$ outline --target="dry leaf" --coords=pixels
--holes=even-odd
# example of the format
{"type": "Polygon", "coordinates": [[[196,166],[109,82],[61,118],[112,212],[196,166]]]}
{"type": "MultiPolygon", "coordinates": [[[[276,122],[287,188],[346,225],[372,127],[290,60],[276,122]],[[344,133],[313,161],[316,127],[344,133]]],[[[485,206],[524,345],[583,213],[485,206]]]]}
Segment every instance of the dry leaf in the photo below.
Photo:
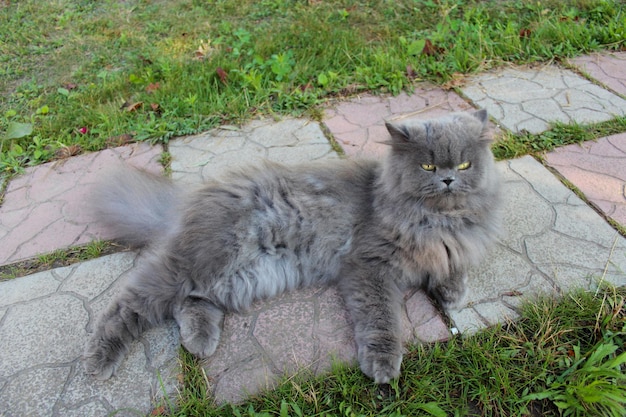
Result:
{"type": "Polygon", "coordinates": [[[422,51],[422,54],[429,56],[431,56],[445,52],[444,48],[439,47],[434,45],[430,39],[426,39],[424,47],[422,51]]]}
{"type": "Polygon", "coordinates": [[[216,70],[216,72],[220,79],[222,83],[226,85],[227,83],[228,75],[226,71],[223,68],[219,67],[216,70]]]}
{"type": "Polygon", "coordinates": [[[461,73],[456,73],[452,74],[451,79],[446,82],[442,85],[442,88],[449,90],[454,88],[463,86],[465,82],[465,75],[461,73]]]}
{"type": "Polygon", "coordinates": [[[136,102],[131,104],[130,104],[125,107],[125,110],[129,112],[133,112],[136,111],[143,106],[143,102],[136,102]]]}
{"type": "Polygon", "coordinates": [[[407,65],[406,68],[406,75],[409,80],[413,80],[417,78],[418,78],[418,76],[416,72],[414,70],[411,65],[407,65]]]}
{"type": "Polygon", "coordinates": [[[531,35],[531,30],[527,28],[524,28],[520,30],[519,33],[520,38],[529,38],[531,35]]]}
{"type": "Polygon", "coordinates": [[[56,150],[54,154],[56,159],[65,159],[79,154],[82,152],[82,148],[79,145],[75,144],[76,145],[64,146],[56,150]]]}
{"type": "Polygon", "coordinates": [[[124,145],[132,141],[133,141],[133,136],[129,134],[121,134],[123,135],[114,136],[107,138],[106,141],[107,146],[111,147],[115,147],[124,145]]]}
{"type": "Polygon", "coordinates": [[[157,83],[150,83],[146,88],[146,92],[150,94],[151,93],[152,93],[160,88],[160,86],[159,82],[155,82],[157,83]]]}

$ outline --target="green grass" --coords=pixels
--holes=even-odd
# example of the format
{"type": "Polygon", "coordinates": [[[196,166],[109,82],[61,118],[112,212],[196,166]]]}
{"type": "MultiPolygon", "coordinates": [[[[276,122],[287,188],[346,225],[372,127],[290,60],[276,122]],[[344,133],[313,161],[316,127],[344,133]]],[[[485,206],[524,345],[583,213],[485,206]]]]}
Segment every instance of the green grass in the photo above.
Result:
{"type": "Polygon", "coordinates": [[[625,3],[616,0],[534,1],[409,0],[387,1],[221,0],[143,0],[94,2],[62,0],[48,1],[24,0],[0,5],[0,171],[11,175],[24,167],[82,151],[97,150],[119,143],[120,138],[166,142],[173,137],[205,130],[218,124],[242,122],[258,114],[314,112],[327,99],[363,91],[396,93],[410,88],[417,79],[444,83],[458,73],[470,73],[507,62],[527,62],[559,59],[601,49],[623,49],[626,27],[625,3]]]}
{"type": "Polygon", "coordinates": [[[550,129],[542,133],[535,135],[527,133],[515,134],[506,131],[503,136],[499,138],[492,148],[496,159],[509,159],[529,154],[533,154],[541,157],[541,153],[550,151],[558,147],[597,139],[626,131],[626,117],[617,117],[612,120],[595,124],[586,125],[576,124],[566,124],[560,123],[556,124],[550,129]]]}
{"type": "Polygon", "coordinates": [[[569,293],[558,301],[549,296],[523,305],[521,318],[515,322],[491,328],[469,337],[456,337],[448,342],[411,347],[404,360],[401,378],[391,386],[376,386],[355,367],[337,365],[330,374],[315,378],[301,375],[287,379],[275,390],[253,398],[240,405],[215,406],[209,393],[207,378],[194,358],[183,351],[182,356],[183,372],[180,398],[168,400],[176,403],[174,412],[168,412],[166,406],[160,407],[155,414],[178,416],[475,416],[556,416],[561,415],[584,416],[623,416],[626,404],[626,311],[624,307],[626,289],[605,288],[596,294],[583,291],[569,293]]]}
{"type": "Polygon", "coordinates": [[[70,265],[76,263],[99,257],[126,249],[114,243],[97,240],[82,246],[78,246],[57,250],[51,253],[39,255],[38,257],[29,260],[7,265],[0,266],[0,282],[39,272],[70,265]]]}

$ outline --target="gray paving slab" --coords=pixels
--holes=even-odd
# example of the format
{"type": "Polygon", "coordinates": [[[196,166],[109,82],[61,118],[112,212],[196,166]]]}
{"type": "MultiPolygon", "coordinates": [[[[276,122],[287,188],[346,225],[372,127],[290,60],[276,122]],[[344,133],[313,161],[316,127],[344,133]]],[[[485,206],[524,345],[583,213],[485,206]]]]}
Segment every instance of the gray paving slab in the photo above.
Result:
{"type": "Polygon", "coordinates": [[[42,272],[7,282],[0,282],[0,309],[5,313],[0,319],[0,351],[2,355],[0,366],[0,416],[64,416],[73,415],[92,416],[105,415],[118,411],[115,415],[130,416],[145,414],[158,399],[167,396],[175,399],[178,368],[177,356],[178,334],[173,325],[148,331],[133,347],[118,378],[103,382],[95,381],[85,375],[80,361],[84,346],[94,321],[105,305],[101,299],[109,300],[135,262],[136,253],[119,253],[68,267],[42,272]]]}
{"type": "Polygon", "coordinates": [[[559,122],[595,123],[626,115],[626,100],[611,92],[606,90],[573,72],[553,65],[542,65],[533,67],[510,67],[479,74],[469,78],[467,84],[462,87],[462,92],[479,107],[487,109],[491,116],[507,129],[513,132],[528,132],[534,134],[540,133],[548,129],[552,123],[559,122]]]}
{"type": "Polygon", "coordinates": [[[594,289],[603,282],[615,285],[626,285],[626,240],[601,217],[531,156],[498,163],[504,182],[506,234],[499,245],[474,272],[470,281],[466,307],[450,314],[460,332],[470,333],[496,323],[516,318],[521,301],[541,295],[557,295],[574,288],[594,289]]]}
{"type": "Polygon", "coordinates": [[[202,134],[180,138],[170,143],[169,150],[172,157],[171,168],[173,180],[190,184],[199,184],[213,178],[219,178],[226,171],[250,164],[258,163],[264,159],[276,162],[294,164],[324,159],[337,159],[338,155],[332,148],[318,124],[305,119],[296,119],[288,118],[277,122],[272,120],[256,120],[242,127],[224,126],[202,134]]]}

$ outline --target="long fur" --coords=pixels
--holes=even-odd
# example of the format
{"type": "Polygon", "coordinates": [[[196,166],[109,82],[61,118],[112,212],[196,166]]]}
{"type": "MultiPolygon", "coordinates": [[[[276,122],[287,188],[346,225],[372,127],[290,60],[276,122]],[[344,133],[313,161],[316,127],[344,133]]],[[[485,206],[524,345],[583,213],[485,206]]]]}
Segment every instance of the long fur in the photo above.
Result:
{"type": "Polygon", "coordinates": [[[211,356],[218,344],[224,312],[245,311],[253,301],[312,284],[337,284],[353,320],[361,369],[378,383],[386,383],[399,375],[402,356],[399,313],[404,289],[417,286],[424,288],[447,309],[460,305],[465,294],[468,268],[479,262],[499,232],[499,185],[489,145],[485,110],[470,114],[456,113],[442,119],[388,124],[391,150],[386,161],[345,161],[290,167],[270,163],[228,174],[222,181],[209,183],[189,195],[169,181],[140,171],[126,169],[100,188],[94,203],[99,217],[122,240],[147,249],[125,288],[101,317],[86,350],[86,371],[103,380],[113,375],[132,340],[149,327],[173,317],[180,327],[182,344],[192,353],[202,357],[211,356]]]}

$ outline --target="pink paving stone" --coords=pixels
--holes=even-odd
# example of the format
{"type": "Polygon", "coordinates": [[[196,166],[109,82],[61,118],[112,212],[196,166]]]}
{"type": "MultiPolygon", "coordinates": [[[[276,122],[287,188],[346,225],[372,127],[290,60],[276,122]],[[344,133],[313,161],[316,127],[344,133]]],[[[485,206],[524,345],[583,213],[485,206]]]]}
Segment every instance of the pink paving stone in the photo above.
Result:
{"type": "Polygon", "coordinates": [[[408,319],[411,325],[412,333],[408,340],[415,341],[415,340],[428,343],[438,341],[442,341],[447,340],[450,336],[449,330],[436,309],[426,294],[422,291],[416,291],[413,295],[408,298],[405,303],[405,307],[408,319]]]}
{"type": "Polygon", "coordinates": [[[626,132],[600,139],[596,142],[587,142],[581,145],[569,145],[546,154],[545,159],[548,164],[558,170],[560,174],[582,191],[584,195],[607,215],[622,225],[626,225],[626,197],[624,193],[626,183],[626,132]]]}
{"type": "Polygon", "coordinates": [[[122,161],[156,172],[162,172],[162,168],[158,162],[161,152],[161,148],[142,143],[82,155],[26,169],[25,174],[11,180],[6,191],[3,204],[0,208],[0,224],[9,232],[0,238],[0,265],[15,262],[73,245],[85,243],[96,238],[107,238],[108,236],[94,226],[93,221],[85,212],[85,199],[93,184],[100,180],[104,172],[122,161]]]}
{"type": "Polygon", "coordinates": [[[275,308],[259,313],[253,335],[272,360],[273,364],[282,372],[293,372],[313,363],[315,353],[313,340],[314,313],[315,309],[312,301],[299,301],[280,304],[280,308],[275,308]]]}
{"type": "Polygon", "coordinates": [[[410,95],[403,93],[395,97],[372,96],[367,94],[339,104],[333,109],[326,110],[324,123],[349,157],[364,156],[379,158],[387,152],[387,147],[379,142],[386,141],[388,137],[384,122],[404,117],[427,118],[437,117],[450,112],[471,110],[471,106],[455,93],[440,88],[427,83],[422,83],[414,89],[414,94],[410,95]]]}
{"type": "MultiPolygon", "coordinates": [[[[321,374],[330,370],[333,362],[356,364],[356,348],[351,321],[343,303],[335,287],[324,289],[310,288],[283,295],[268,301],[255,303],[249,312],[242,315],[227,315],[221,340],[214,355],[207,359],[204,369],[213,386],[213,392],[217,403],[242,401],[249,394],[256,394],[275,385],[284,373],[304,372],[312,374],[321,374]]],[[[449,339],[449,334],[446,325],[426,295],[421,290],[407,297],[406,315],[403,319],[403,336],[406,342],[433,342],[449,339]]]]}
{"type": "Polygon", "coordinates": [[[626,52],[614,52],[610,53],[598,53],[571,59],[570,63],[581,69],[593,78],[607,86],[617,93],[626,96],[626,52]]]}
{"type": "Polygon", "coordinates": [[[356,343],[354,339],[353,329],[349,317],[349,315],[340,296],[334,288],[331,288],[320,296],[318,300],[319,312],[319,317],[316,332],[316,337],[319,343],[319,349],[320,353],[319,358],[320,363],[317,367],[317,371],[327,371],[331,369],[332,362],[335,360],[339,362],[348,363],[353,361],[356,356],[356,343]]]}

